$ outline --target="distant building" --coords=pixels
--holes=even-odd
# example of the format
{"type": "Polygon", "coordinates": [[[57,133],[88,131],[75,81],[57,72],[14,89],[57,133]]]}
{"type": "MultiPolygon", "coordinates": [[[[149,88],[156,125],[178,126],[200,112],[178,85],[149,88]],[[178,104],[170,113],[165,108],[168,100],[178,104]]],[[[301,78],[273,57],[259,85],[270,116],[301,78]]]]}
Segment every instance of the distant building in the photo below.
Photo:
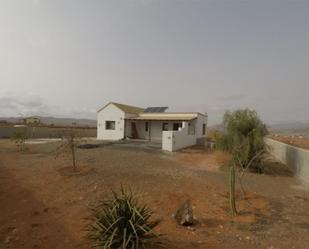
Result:
{"type": "Polygon", "coordinates": [[[24,124],[31,125],[37,125],[41,123],[41,121],[39,117],[25,117],[27,118],[23,118],[22,120],[24,124]]]}
{"type": "Polygon", "coordinates": [[[23,128],[28,126],[24,125],[21,125],[18,124],[13,126],[15,128],[23,128]]]}

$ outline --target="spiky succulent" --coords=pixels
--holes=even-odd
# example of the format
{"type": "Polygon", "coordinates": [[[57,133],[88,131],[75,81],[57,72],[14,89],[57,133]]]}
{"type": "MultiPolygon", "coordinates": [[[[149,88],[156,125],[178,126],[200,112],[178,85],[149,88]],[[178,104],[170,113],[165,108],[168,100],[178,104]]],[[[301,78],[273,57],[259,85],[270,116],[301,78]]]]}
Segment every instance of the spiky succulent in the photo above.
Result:
{"type": "Polygon", "coordinates": [[[122,187],[119,193],[112,191],[112,197],[102,201],[94,210],[94,222],[91,226],[90,233],[90,237],[94,242],[94,247],[98,247],[104,249],[144,249],[149,242],[158,237],[158,234],[155,233],[153,229],[159,224],[159,220],[150,221],[150,220],[153,213],[147,205],[140,205],[136,194],[131,191],[125,190],[122,187]]]}

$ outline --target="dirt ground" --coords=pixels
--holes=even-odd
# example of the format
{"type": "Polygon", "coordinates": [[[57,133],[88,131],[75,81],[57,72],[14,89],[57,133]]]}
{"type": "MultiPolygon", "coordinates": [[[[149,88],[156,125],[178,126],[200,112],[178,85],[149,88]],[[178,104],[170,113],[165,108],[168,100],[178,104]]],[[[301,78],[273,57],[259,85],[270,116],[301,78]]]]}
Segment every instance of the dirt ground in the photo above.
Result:
{"type": "Polygon", "coordinates": [[[271,138],[278,141],[288,144],[305,149],[308,149],[309,151],[309,135],[272,135],[271,138]]]}
{"type": "Polygon", "coordinates": [[[87,233],[85,229],[89,222],[87,218],[90,214],[89,208],[108,195],[111,189],[118,189],[121,184],[139,191],[141,200],[149,205],[155,213],[155,217],[163,220],[156,230],[163,235],[160,239],[167,249],[228,249],[233,248],[248,249],[252,248],[285,249],[297,248],[302,249],[309,248],[309,193],[285,170],[269,170],[270,174],[258,175],[249,172],[243,180],[246,192],[245,196],[238,190],[237,207],[240,214],[234,218],[228,214],[227,171],[221,167],[222,157],[216,153],[194,148],[175,153],[164,153],[158,150],[147,151],[132,147],[109,146],[92,149],[78,149],[78,160],[79,174],[70,174],[70,160],[67,156],[55,158],[53,152],[58,143],[42,144],[29,144],[27,152],[18,152],[12,141],[2,139],[0,145],[0,248],[25,249],[36,248],[49,249],[56,248],[63,249],[90,248],[91,244],[85,237],[87,233]],[[194,226],[187,228],[176,225],[173,215],[181,203],[189,198],[193,205],[196,222],[194,226]]]}

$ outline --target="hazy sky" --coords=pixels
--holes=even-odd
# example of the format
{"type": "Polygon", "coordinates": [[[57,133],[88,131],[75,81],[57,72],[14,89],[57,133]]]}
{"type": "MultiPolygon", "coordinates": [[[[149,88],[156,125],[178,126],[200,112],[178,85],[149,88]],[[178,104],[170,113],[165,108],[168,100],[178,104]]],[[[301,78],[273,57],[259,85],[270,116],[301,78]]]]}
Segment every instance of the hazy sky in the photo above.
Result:
{"type": "Polygon", "coordinates": [[[211,123],[219,122],[224,110],[244,107],[255,108],[266,123],[272,123],[296,121],[309,122],[309,1],[233,0],[161,0],[114,0],[108,1],[82,0],[0,0],[0,116],[35,115],[46,115],[94,118],[96,110],[107,102],[114,101],[145,107],[150,106],[169,106],[171,111],[193,111],[208,112],[211,123]]]}

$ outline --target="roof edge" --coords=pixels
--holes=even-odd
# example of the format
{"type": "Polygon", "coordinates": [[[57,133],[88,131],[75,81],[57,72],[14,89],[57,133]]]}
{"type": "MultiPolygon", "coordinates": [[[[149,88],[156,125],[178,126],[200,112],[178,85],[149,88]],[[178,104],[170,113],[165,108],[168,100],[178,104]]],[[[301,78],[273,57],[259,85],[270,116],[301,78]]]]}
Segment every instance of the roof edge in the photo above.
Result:
{"type": "Polygon", "coordinates": [[[113,103],[114,102],[108,102],[107,104],[102,107],[98,110],[97,109],[97,113],[104,109],[105,108],[109,105],[113,103]]]}
{"type": "Polygon", "coordinates": [[[201,115],[207,117],[209,116],[206,114],[205,114],[198,112],[162,112],[164,113],[156,112],[151,112],[147,113],[141,113],[144,114],[194,114],[201,115]]]}
{"type": "MultiPolygon", "coordinates": [[[[204,114],[200,112],[162,112],[164,113],[160,112],[145,112],[147,113],[143,112],[139,113],[142,114],[195,114],[200,115],[205,117],[209,117],[208,116],[206,113],[204,114]]],[[[119,109],[122,111],[123,111],[119,106],[118,108],[117,104],[122,105],[130,106],[125,104],[118,103],[110,101],[111,102],[109,102],[98,110],[97,109],[97,113],[99,112],[108,106],[108,105],[113,104],[119,109]]],[[[131,107],[137,108],[144,109],[139,107],[134,106],[132,106],[131,107]]],[[[126,112],[125,113],[135,114],[137,113],[126,112]]]]}
{"type": "Polygon", "coordinates": [[[124,112],[124,113],[135,114],[137,113],[134,112],[129,112],[129,111],[127,112],[120,108],[118,105],[126,106],[139,109],[144,110],[144,108],[133,106],[125,104],[123,104],[119,103],[110,101],[111,102],[109,102],[98,110],[97,109],[97,113],[101,111],[105,108],[111,104],[112,104],[120,110],[124,112]]]}

